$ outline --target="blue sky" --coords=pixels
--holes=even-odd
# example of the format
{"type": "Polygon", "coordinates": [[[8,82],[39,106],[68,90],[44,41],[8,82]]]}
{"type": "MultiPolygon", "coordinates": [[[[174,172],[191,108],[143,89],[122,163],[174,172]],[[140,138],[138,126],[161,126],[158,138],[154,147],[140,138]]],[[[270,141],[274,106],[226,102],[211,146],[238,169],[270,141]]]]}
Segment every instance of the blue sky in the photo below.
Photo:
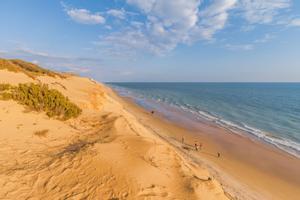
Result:
{"type": "Polygon", "coordinates": [[[268,81],[300,81],[300,1],[292,0],[144,0],[66,0],[62,1],[50,0],[1,0],[0,7],[0,57],[9,58],[21,58],[48,68],[64,71],[70,71],[94,78],[100,81],[228,81],[232,82],[251,81],[259,82],[268,81]]]}

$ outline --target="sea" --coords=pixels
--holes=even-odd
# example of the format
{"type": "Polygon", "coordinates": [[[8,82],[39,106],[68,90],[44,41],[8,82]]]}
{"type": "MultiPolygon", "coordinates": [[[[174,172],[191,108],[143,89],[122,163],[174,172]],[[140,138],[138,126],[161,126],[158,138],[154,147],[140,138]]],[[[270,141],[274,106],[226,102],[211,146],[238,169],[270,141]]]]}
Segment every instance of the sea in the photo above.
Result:
{"type": "Polygon", "coordinates": [[[167,112],[171,109],[165,109],[163,108],[171,107],[181,113],[185,113],[190,117],[191,115],[194,120],[204,120],[226,128],[237,134],[242,133],[266,142],[299,158],[300,158],[300,83],[156,83],[127,83],[106,83],[122,96],[133,98],[139,104],[148,109],[158,109],[162,112],[167,112]]]}

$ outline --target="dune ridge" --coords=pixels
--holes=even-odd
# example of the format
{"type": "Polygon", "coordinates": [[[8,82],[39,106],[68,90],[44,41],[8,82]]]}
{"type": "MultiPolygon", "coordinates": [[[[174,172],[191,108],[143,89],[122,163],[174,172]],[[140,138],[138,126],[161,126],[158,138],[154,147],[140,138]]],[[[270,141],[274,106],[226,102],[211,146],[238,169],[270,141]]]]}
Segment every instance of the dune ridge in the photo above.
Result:
{"type": "Polygon", "coordinates": [[[77,76],[59,76],[55,73],[50,76],[46,74],[38,75],[33,77],[22,71],[12,71],[2,68],[0,72],[0,83],[7,83],[13,85],[21,83],[39,83],[46,84],[52,89],[56,89],[66,96],[74,103],[82,109],[81,115],[75,119],[64,121],[49,118],[45,113],[32,111],[28,112],[23,106],[12,100],[6,101],[0,100],[0,199],[190,199],[230,199],[221,186],[207,170],[182,157],[173,147],[154,133],[152,129],[145,126],[131,113],[126,110],[121,99],[105,86],[90,79],[77,76]]]}

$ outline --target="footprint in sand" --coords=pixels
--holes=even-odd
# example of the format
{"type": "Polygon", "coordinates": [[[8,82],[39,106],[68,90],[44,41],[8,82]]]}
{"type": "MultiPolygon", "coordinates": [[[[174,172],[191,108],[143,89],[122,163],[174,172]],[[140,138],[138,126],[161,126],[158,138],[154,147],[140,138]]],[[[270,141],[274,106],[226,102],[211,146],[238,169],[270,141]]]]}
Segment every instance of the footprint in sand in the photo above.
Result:
{"type": "Polygon", "coordinates": [[[168,195],[168,194],[165,190],[163,186],[158,186],[153,184],[153,185],[150,186],[146,188],[142,188],[140,192],[139,191],[138,196],[147,197],[153,196],[160,197],[167,197],[168,195]]]}

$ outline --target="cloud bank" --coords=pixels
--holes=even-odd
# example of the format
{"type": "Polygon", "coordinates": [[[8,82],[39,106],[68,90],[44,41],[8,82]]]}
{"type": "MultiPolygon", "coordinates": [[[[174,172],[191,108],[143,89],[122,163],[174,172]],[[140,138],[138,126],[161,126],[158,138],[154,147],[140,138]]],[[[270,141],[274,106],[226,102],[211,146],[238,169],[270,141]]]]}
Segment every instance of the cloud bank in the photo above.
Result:
{"type": "MultiPolygon", "coordinates": [[[[86,24],[106,24],[105,28],[111,32],[101,36],[98,41],[94,42],[99,48],[106,49],[111,55],[112,51],[116,55],[123,51],[131,52],[131,54],[137,54],[141,52],[145,52],[157,55],[163,55],[171,51],[181,44],[191,45],[200,41],[211,41],[215,39],[217,33],[225,29],[231,20],[244,20],[244,27],[253,27],[247,31],[253,30],[256,25],[263,25],[274,24],[274,21],[281,16],[282,12],[289,9],[292,3],[291,0],[210,0],[212,1],[199,0],[124,0],[125,4],[130,8],[136,11],[136,16],[129,18],[127,13],[130,12],[122,8],[111,8],[102,12],[102,15],[83,9],[67,9],[66,12],[75,22],[86,24]],[[105,20],[110,17],[113,17],[125,22],[117,25],[117,29],[113,29],[115,25],[105,20]]],[[[243,49],[248,50],[253,49],[253,45],[249,44],[245,46],[233,45],[226,46],[230,49],[243,49]]],[[[288,24],[291,26],[299,26],[299,19],[295,19],[288,24]]]]}

